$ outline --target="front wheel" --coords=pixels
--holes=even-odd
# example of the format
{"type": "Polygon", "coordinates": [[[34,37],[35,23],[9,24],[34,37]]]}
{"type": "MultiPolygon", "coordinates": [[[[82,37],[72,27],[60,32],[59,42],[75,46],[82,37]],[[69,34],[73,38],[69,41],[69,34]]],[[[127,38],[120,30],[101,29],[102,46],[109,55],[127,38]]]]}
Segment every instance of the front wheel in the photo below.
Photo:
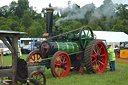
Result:
{"type": "Polygon", "coordinates": [[[70,70],[70,59],[68,55],[67,54],[67,53],[59,51],[54,54],[52,59],[51,60],[51,73],[52,73],[54,77],[66,77],[68,74],[70,70]]]}
{"type": "Polygon", "coordinates": [[[29,64],[34,64],[41,61],[42,60],[42,56],[39,50],[35,50],[31,52],[30,52],[28,56],[27,57],[26,62],[29,64]]]}

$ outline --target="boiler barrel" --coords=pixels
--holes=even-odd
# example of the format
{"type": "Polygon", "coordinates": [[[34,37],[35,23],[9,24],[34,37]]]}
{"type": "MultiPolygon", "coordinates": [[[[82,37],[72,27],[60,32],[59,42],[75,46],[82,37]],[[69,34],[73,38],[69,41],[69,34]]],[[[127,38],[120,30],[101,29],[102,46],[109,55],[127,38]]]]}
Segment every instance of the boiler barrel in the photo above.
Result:
{"type": "Polygon", "coordinates": [[[79,45],[77,43],[73,42],[53,42],[46,41],[42,42],[42,43],[40,47],[40,50],[43,55],[52,55],[56,52],[59,51],[63,51],[69,54],[72,53],[79,52],[79,45]]]}

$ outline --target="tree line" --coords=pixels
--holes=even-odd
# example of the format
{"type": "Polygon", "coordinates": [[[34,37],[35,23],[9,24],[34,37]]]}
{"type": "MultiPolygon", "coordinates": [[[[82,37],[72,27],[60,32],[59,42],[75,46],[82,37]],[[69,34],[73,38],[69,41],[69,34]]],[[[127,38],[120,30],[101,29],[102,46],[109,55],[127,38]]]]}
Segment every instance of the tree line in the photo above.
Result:
{"type": "MultiPolygon", "coordinates": [[[[62,29],[64,33],[65,32],[84,26],[90,26],[93,30],[104,31],[111,31],[124,32],[128,34],[128,4],[115,4],[110,0],[104,0],[102,5],[100,7],[96,7],[94,3],[83,5],[85,6],[80,7],[77,3],[72,5],[69,2],[67,8],[63,9],[55,10],[55,13],[53,14],[53,29],[55,28],[54,26],[57,25],[59,26],[59,29],[62,29]]],[[[0,7],[0,30],[8,30],[17,31],[26,32],[29,34],[22,37],[42,37],[42,34],[46,32],[46,8],[42,8],[42,11],[39,13],[36,12],[32,6],[30,8],[29,3],[29,1],[27,0],[18,0],[18,2],[13,1],[8,5],[7,5],[0,7]]]]}

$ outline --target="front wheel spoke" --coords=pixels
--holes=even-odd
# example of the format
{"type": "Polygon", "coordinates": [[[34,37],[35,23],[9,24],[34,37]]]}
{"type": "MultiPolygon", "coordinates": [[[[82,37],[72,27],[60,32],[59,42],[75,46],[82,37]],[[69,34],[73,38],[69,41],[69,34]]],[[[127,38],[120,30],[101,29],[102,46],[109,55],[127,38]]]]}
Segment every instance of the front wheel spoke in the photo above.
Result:
{"type": "Polygon", "coordinates": [[[54,65],[56,66],[60,66],[60,64],[58,63],[56,64],[54,65]]]}
{"type": "Polygon", "coordinates": [[[59,57],[59,61],[62,62],[61,59],[62,59],[62,55],[60,56],[59,57]]]}
{"type": "Polygon", "coordinates": [[[62,69],[65,74],[66,70],[64,69],[62,69]]]}
{"type": "Polygon", "coordinates": [[[44,78],[40,75],[39,79],[40,79],[44,78]]]}
{"type": "Polygon", "coordinates": [[[62,72],[60,73],[64,74],[64,69],[62,67],[62,72]]]}
{"type": "Polygon", "coordinates": [[[37,80],[37,75],[36,78],[37,80]]]}
{"type": "Polygon", "coordinates": [[[57,59],[55,62],[56,64],[60,62],[58,61],[57,59]]]}
{"type": "Polygon", "coordinates": [[[38,55],[37,53],[36,59],[38,60],[38,55]]]}
{"type": "Polygon", "coordinates": [[[67,61],[66,61],[62,64],[67,64],[67,61]]]}
{"type": "Polygon", "coordinates": [[[31,58],[34,62],[35,60],[35,58],[34,60],[32,56],[31,58]]]}
{"type": "Polygon", "coordinates": [[[65,63],[65,58],[64,56],[63,63],[65,63]]]}
{"type": "Polygon", "coordinates": [[[42,58],[41,57],[39,54],[37,57],[38,60],[42,58]]]}
{"type": "Polygon", "coordinates": [[[59,69],[55,72],[60,75],[60,68],[58,68],[59,69]]]}
{"type": "Polygon", "coordinates": [[[67,65],[63,66],[66,68],[67,68],[67,65]]]}
{"type": "Polygon", "coordinates": [[[34,54],[33,58],[34,58],[35,61],[36,59],[36,55],[38,54],[34,54]]]}

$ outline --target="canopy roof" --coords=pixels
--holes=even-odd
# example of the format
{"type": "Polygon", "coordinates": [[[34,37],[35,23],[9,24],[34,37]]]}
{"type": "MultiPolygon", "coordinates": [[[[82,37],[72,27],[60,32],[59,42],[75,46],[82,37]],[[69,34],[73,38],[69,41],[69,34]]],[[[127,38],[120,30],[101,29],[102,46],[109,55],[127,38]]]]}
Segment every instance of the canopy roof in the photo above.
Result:
{"type": "Polygon", "coordinates": [[[96,39],[104,39],[108,42],[121,42],[128,41],[128,35],[126,33],[122,32],[118,32],[106,31],[93,31],[94,35],[96,35],[96,39]]]}

